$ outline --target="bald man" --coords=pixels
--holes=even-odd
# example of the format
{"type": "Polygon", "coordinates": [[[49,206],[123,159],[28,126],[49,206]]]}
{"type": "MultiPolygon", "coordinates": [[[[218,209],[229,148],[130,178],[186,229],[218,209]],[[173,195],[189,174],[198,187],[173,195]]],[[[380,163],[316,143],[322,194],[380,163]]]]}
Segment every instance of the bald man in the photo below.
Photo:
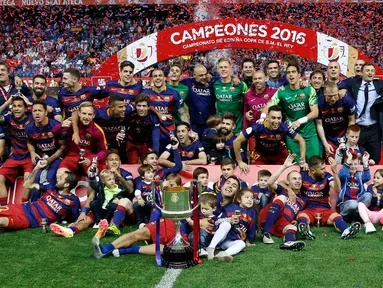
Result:
{"type": "Polygon", "coordinates": [[[202,137],[202,134],[207,127],[206,124],[207,119],[212,115],[215,114],[215,100],[213,88],[213,82],[208,79],[208,75],[207,70],[205,66],[199,64],[195,66],[194,71],[194,78],[189,78],[181,80],[181,83],[189,87],[189,92],[187,96],[185,101],[189,108],[190,118],[190,123],[193,131],[197,132],[200,138],[202,137]]]}

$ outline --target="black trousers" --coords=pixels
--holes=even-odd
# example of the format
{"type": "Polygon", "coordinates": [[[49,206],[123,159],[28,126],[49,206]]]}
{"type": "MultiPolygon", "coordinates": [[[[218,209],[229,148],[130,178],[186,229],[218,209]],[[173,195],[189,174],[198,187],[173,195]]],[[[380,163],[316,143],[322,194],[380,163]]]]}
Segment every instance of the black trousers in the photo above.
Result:
{"type": "Polygon", "coordinates": [[[361,132],[360,136],[359,143],[358,143],[361,149],[362,148],[370,154],[370,159],[372,159],[375,161],[376,165],[378,165],[380,161],[381,151],[381,130],[379,124],[375,124],[373,125],[367,126],[359,125],[361,132]]]}

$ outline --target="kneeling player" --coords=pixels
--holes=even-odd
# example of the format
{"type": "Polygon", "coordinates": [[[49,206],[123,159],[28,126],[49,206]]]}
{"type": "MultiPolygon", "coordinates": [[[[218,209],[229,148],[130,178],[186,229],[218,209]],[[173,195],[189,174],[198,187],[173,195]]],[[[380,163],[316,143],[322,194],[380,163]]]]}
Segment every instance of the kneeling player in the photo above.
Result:
{"type": "MultiPolygon", "coordinates": [[[[28,202],[24,204],[18,204],[0,207],[0,228],[15,230],[39,227],[41,224],[41,219],[46,218],[48,223],[65,219],[70,221],[78,217],[80,208],[80,202],[77,196],[70,192],[77,184],[76,176],[69,172],[67,172],[57,177],[56,186],[54,190],[48,190],[35,202],[28,202]]],[[[40,185],[35,183],[34,182],[36,175],[40,169],[46,165],[46,160],[40,160],[30,175],[25,181],[24,186],[28,193],[30,189],[40,190],[40,185]]]]}
{"type": "Polygon", "coordinates": [[[319,213],[321,216],[321,225],[334,225],[337,231],[341,231],[341,239],[348,239],[360,232],[361,225],[359,222],[355,222],[348,227],[342,216],[331,209],[330,202],[330,188],[334,189],[337,194],[341,188],[340,180],[337,171],[337,163],[333,158],[329,157],[328,159],[334,176],[325,171],[326,167],[324,159],[318,156],[313,156],[308,160],[309,170],[301,172],[303,183],[301,191],[301,195],[307,198],[307,205],[305,209],[298,214],[298,231],[310,240],[314,240],[315,236],[309,229],[309,223],[315,223],[315,218],[319,213]]]}

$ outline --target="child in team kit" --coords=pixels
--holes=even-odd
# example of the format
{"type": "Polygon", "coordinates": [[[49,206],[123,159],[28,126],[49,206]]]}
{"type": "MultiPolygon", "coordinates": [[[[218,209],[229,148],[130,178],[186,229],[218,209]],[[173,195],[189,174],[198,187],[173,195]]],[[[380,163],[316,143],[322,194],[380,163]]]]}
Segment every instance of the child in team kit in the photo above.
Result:
{"type": "Polygon", "coordinates": [[[123,198],[128,197],[128,193],[115,183],[115,174],[109,169],[104,169],[100,174],[100,181],[97,181],[96,174],[96,169],[93,165],[90,172],[89,183],[90,187],[95,191],[95,200],[90,202],[90,207],[95,219],[96,227],[101,219],[106,219],[109,221],[112,216],[113,216],[118,205],[118,200],[123,198]]]}
{"type": "Polygon", "coordinates": [[[209,260],[213,260],[213,259],[227,262],[231,262],[234,258],[232,256],[237,254],[243,250],[247,246],[254,246],[249,242],[255,240],[256,232],[257,229],[256,220],[257,215],[253,207],[254,204],[253,193],[250,189],[241,189],[235,196],[235,203],[228,205],[223,208],[223,212],[220,218],[216,221],[216,225],[219,225],[207,250],[209,260]],[[213,255],[218,244],[220,248],[225,250],[213,255]]]}
{"type": "Polygon", "coordinates": [[[382,196],[383,192],[383,169],[379,169],[375,171],[373,184],[370,184],[367,188],[367,192],[371,193],[372,197],[371,204],[369,208],[363,203],[358,203],[358,207],[360,218],[364,221],[365,233],[372,233],[376,231],[376,229],[373,224],[380,222],[383,226],[383,201],[381,201],[382,196]]]}
{"type": "Polygon", "coordinates": [[[201,139],[201,143],[202,143],[205,150],[206,154],[209,154],[211,150],[215,147],[213,140],[214,135],[216,135],[221,126],[222,122],[222,116],[220,115],[213,115],[208,118],[206,124],[208,128],[203,132],[201,139]]]}
{"type": "Polygon", "coordinates": [[[200,183],[201,185],[201,189],[203,190],[199,191],[199,193],[210,192],[214,192],[213,187],[214,189],[214,182],[209,182],[209,171],[204,167],[198,167],[194,169],[193,174],[193,180],[188,182],[184,184],[184,187],[190,187],[190,186],[194,180],[200,183]]]}
{"type": "Polygon", "coordinates": [[[275,192],[274,194],[269,188],[268,184],[268,180],[271,176],[271,172],[268,170],[260,170],[258,173],[258,182],[254,184],[251,188],[251,189],[254,193],[254,201],[260,205],[260,209],[262,209],[274,199],[275,192]]]}
{"type": "Polygon", "coordinates": [[[242,180],[238,177],[234,175],[236,164],[235,160],[234,160],[230,158],[226,158],[222,160],[221,165],[221,170],[222,174],[219,178],[219,179],[214,185],[214,190],[217,194],[221,191],[222,187],[227,179],[231,176],[233,176],[237,177],[240,183],[240,188],[248,188],[248,183],[242,180]]]}
{"type": "Polygon", "coordinates": [[[221,163],[223,159],[228,158],[232,158],[232,156],[230,150],[226,145],[226,137],[223,133],[218,133],[214,135],[212,139],[214,144],[215,144],[215,147],[211,149],[210,153],[208,155],[208,161],[210,164],[214,164],[221,163]]]}
{"type": "Polygon", "coordinates": [[[154,176],[154,170],[152,166],[148,164],[142,164],[138,169],[139,174],[142,179],[138,184],[134,193],[137,201],[133,203],[133,208],[136,214],[138,227],[140,227],[149,221],[152,208],[152,183],[154,176]]]}
{"type": "Polygon", "coordinates": [[[338,201],[337,205],[339,206],[341,215],[346,222],[359,221],[358,203],[362,203],[369,207],[371,203],[372,194],[367,192],[363,184],[370,180],[371,176],[368,162],[369,158],[369,153],[365,151],[362,158],[363,168],[363,172],[357,171],[360,162],[357,155],[353,154],[348,150],[346,152],[347,157],[341,169],[338,174],[341,181],[341,190],[338,197],[338,201]]]}

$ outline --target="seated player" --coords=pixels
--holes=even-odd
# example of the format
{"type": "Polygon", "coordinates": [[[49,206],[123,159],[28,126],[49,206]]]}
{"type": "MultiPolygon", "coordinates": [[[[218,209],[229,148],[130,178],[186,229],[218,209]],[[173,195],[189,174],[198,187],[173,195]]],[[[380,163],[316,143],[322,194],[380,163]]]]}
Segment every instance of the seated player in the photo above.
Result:
{"type": "Polygon", "coordinates": [[[72,137],[74,133],[72,125],[72,120],[69,118],[53,128],[53,134],[58,135],[67,134],[69,139],[68,150],[68,154],[61,163],[57,172],[59,174],[68,171],[75,172],[81,168],[87,173],[92,161],[94,157],[97,157],[98,162],[102,164],[105,160],[107,155],[106,145],[106,141],[104,133],[100,127],[94,123],[95,111],[96,110],[94,104],[90,102],[85,102],[80,104],[79,109],[79,134],[80,138],[79,145],[76,145],[72,137]]]}
{"type": "Polygon", "coordinates": [[[348,93],[340,99],[338,85],[334,83],[329,82],[324,85],[324,97],[320,97],[318,100],[319,114],[318,119],[316,119],[316,125],[319,137],[323,144],[326,156],[333,155],[340,143],[339,139],[344,137],[347,129],[349,125],[355,124],[355,101],[348,93]]]}
{"type": "Polygon", "coordinates": [[[298,212],[304,208],[306,204],[306,200],[300,195],[299,195],[302,184],[302,178],[299,172],[295,170],[288,173],[285,182],[288,187],[297,194],[294,201],[287,197],[287,190],[276,182],[279,177],[286,169],[294,164],[295,155],[291,154],[286,159],[283,165],[268,179],[267,183],[272,191],[279,195],[260,212],[260,222],[263,227],[263,233],[262,240],[264,244],[273,244],[274,242],[270,235],[270,233],[278,237],[284,237],[284,242],[280,245],[280,249],[284,249],[296,251],[302,250],[305,246],[304,242],[296,240],[296,236],[297,230],[295,218],[298,212]]]}
{"type": "Polygon", "coordinates": [[[132,204],[137,218],[137,224],[140,229],[143,223],[144,224],[149,222],[152,207],[152,184],[154,176],[154,170],[152,166],[148,164],[142,164],[138,169],[139,174],[142,179],[139,184],[136,188],[134,193],[137,201],[132,204]]]}
{"type": "Polygon", "coordinates": [[[259,203],[261,209],[262,209],[271,202],[274,198],[274,193],[269,189],[268,180],[271,176],[271,172],[268,170],[259,170],[258,173],[258,182],[254,184],[251,188],[251,189],[254,193],[254,199],[256,203],[259,203]]]}
{"type": "Polygon", "coordinates": [[[283,159],[287,158],[288,152],[285,143],[287,135],[295,140],[299,145],[301,156],[299,164],[301,167],[306,168],[305,156],[306,154],[306,145],[304,139],[298,134],[284,123],[282,123],[282,108],[278,106],[270,106],[266,120],[260,124],[257,123],[241,132],[234,142],[234,149],[238,165],[241,171],[247,174],[249,171],[248,165],[242,161],[242,157],[240,151],[241,144],[255,135],[256,140],[255,155],[255,164],[283,164],[283,159]]]}
{"type": "MultiPolygon", "coordinates": [[[[95,198],[96,191],[88,187],[88,196],[79,216],[76,220],[67,227],[61,226],[57,224],[51,224],[51,228],[52,232],[61,236],[68,238],[70,238],[84,230],[95,223],[95,218],[93,214],[90,210],[90,204],[95,198]]],[[[115,182],[121,190],[125,190],[130,196],[133,192],[133,178],[131,173],[120,167],[121,163],[119,155],[114,151],[110,151],[106,161],[106,168],[114,174],[115,182]]],[[[110,229],[107,223],[105,229],[109,228],[110,233],[118,233],[119,229],[118,228],[125,218],[125,216],[131,221],[135,218],[134,216],[133,205],[129,198],[120,199],[113,215],[112,223],[117,225],[110,225],[110,229]]]]}
{"type": "MultiPolygon", "coordinates": [[[[0,123],[5,123],[10,131],[11,139],[11,155],[0,168],[0,205],[5,205],[7,202],[8,191],[6,185],[6,181],[14,182],[21,171],[26,180],[29,174],[33,170],[33,166],[30,154],[27,148],[27,136],[25,132],[26,126],[33,121],[33,117],[27,114],[27,104],[23,98],[16,96],[12,96],[5,104],[9,105],[12,102],[12,112],[4,116],[0,115],[0,123]]],[[[22,197],[22,201],[25,202],[29,200],[29,190],[25,190],[22,197]]]]}
{"type": "MultiPolygon", "coordinates": [[[[179,149],[184,170],[191,170],[191,167],[187,165],[203,165],[207,164],[207,157],[203,147],[201,143],[197,140],[192,142],[192,140],[189,135],[190,127],[189,123],[182,123],[177,126],[177,138],[180,144],[179,149]]],[[[171,144],[166,146],[166,150],[162,153],[159,159],[159,164],[164,167],[172,167],[176,164],[168,160],[171,155],[171,144]]]]}
{"type": "Polygon", "coordinates": [[[143,162],[146,151],[150,148],[155,151],[159,151],[160,126],[160,122],[157,114],[150,110],[151,102],[150,97],[143,94],[139,94],[134,101],[136,110],[131,113],[127,125],[127,155],[129,164],[138,164],[139,158],[143,162]]]}
{"type": "MultiPolygon", "coordinates": [[[[54,126],[58,125],[60,122],[57,121],[48,117],[47,104],[37,99],[32,106],[32,113],[34,121],[30,122],[25,129],[28,139],[27,146],[31,156],[32,163],[36,166],[36,162],[46,157],[47,166],[39,172],[36,178],[37,183],[39,183],[41,190],[45,190],[54,189],[56,182],[56,173],[61,161],[61,157],[66,149],[66,145],[65,140],[63,140],[59,137],[55,137],[52,131],[54,126]]],[[[31,195],[32,201],[36,200],[31,195]]]]}
{"type": "MultiPolygon", "coordinates": [[[[80,202],[77,196],[71,193],[71,190],[77,186],[76,176],[69,172],[67,172],[57,177],[56,186],[54,189],[45,191],[40,199],[34,202],[28,202],[24,204],[17,204],[0,207],[0,228],[8,230],[17,230],[29,228],[35,228],[40,226],[42,218],[46,218],[48,224],[59,220],[66,220],[70,221],[78,217],[80,206],[80,202]]],[[[46,160],[40,160],[24,183],[24,189],[27,190],[33,189],[40,190],[39,184],[35,183],[35,178],[39,170],[46,165],[46,160]]]]}
{"type": "Polygon", "coordinates": [[[63,87],[58,94],[58,100],[61,106],[65,119],[71,117],[73,112],[78,110],[80,104],[84,102],[94,101],[93,100],[107,97],[108,95],[106,92],[98,87],[84,86],[81,83],[81,74],[77,69],[73,68],[68,68],[64,70],[62,79],[63,87]]]}
{"type": "MultiPolygon", "coordinates": [[[[118,150],[121,157],[125,157],[123,163],[127,163],[126,154],[126,136],[125,132],[127,119],[134,109],[133,105],[125,104],[123,98],[119,96],[114,96],[109,98],[108,107],[102,108],[97,108],[95,117],[94,121],[104,132],[107,143],[107,147],[109,150],[114,149],[118,150]]],[[[75,144],[79,145],[80,137],[79,139],[78,122],[78,111],[74,111],[72,115],[72,123],[74,134],[73,139],[75,144]]]]}
{"type": "Polygon", "coordinates": [[[325,171],[326,167],[324,159],[318,156],[314,156],[308,160],[309,170],[301,172],[303,183],[301,191],[301,195],[307,199],[307,203],[306,208],[302,211],[300,211],[297,217],[298,223],[298,228],[299,232],[310,240],[314,240],[315,236],[309,229],[310,223],[315,223],[315,218],[319,214],[321,217],[320,223],[322,226],[329,225],[334,225],[337,231],[340,231],[341,235],[341,239],[348,239],[360,232],[361,226],[359,222],[353,222],[349,228],[341,215],[331,209],[330,202],[330,188],[332,188],[336,194],[341,190],[336,161],[330,157],[329,161],[333,175],[325,171]]]}
{"type": "MultiPolygon", "coordinates": [[[[222,174],[219,179],[214,185],[214,189],[215,193],[217,193],[221,192],[221,189],[224,184],[229,177],[234,176],[236,177],[234,174],[236,166],[236,164],[234,160],[230,158],[227,158],[223,159],[220,166],[221,166],[221,170],[222,174]]],[[[240,188],[247,188],[248,184],[244,181],[237,177],[240,183],[240,188]]]]}
{"type": "Polygon", "coordinates": [[[364,203],[366,207],[370,206],[372,198],[372,194],[366,191],[364,184],[369,181],[371,177],[368,161],[369,159],[369,153],[365,151],[362,159],[363,167],[363,172],[357,171],[358,167],[360,163],[357,155],[353,154],[349,151],[346,151],[347,157],[339,173],[339,177],[341,181],[341,190],[339,194],[337,204],[340,210],[340,214],[345,221],[350,223],[359,220],[358,203],[364,203]]]}

